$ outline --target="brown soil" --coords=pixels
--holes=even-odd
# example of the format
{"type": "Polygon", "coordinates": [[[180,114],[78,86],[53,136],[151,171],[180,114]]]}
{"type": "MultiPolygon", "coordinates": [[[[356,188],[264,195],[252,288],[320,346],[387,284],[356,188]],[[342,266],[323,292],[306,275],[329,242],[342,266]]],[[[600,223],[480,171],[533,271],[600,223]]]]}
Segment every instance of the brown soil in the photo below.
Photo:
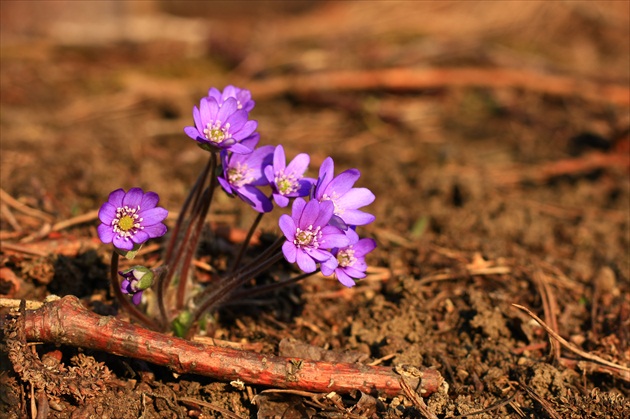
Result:
{"type": "MultiPolygon", "coordinates": [[[[284,10],[245,3],[217,5],[154,3],[154,10],[104,10],[102,17],[83,20],[59,5],[48,15],[17,2],[2,2],[1,129],[2,190],[0,294],[9,298],[42,301],[49,294],[78,296],[88,308],[102,315],[118,314],[108,291],[108,250],[97,241],[94,213],[83,223],[67,227],[56,223],[96,210],[112,189],[137,186],[160,193],[163,205],[176,213],[206,158],[182,130],[191,120],[190,111],[210,86],[236,85],[252,89],[263,144],[283,144],[289,156],[307,151],[315,168],[329,155],[335,159],[337,171],[354,166],[362,171],[360,186],[369,187],[378,197],[370,209],[378,219],[360,232],[377,240],[379,246],[369,259],[370,275],[351,290],[318,275],[282,291],[225,307],[214,315],[207,334],[262,353],[281,354],[287,338],[345,356],[353,361],[395,367],[401,364],[438,369],[450,388],[425,399],[428,410],[439,417],[510,418],[621,418],[630,417],[630,225],[629,2],[530,2],[506,5],[493,2],[389,2],[305,3],[284,10]],[[150,36],[138,38],[94,24],[106,19],[129,21],[144,16],[150,36]],[[53,24],[63,18],[91,25],[88,39],[53,24]],[[514,303],[529,308],[567,342],[561,343],[514,303]],[[388,68],[409,69],[419,79],[379,77],[388,68]],[[207,35],[185,37],[190,27],[206,30],[207,35]],[[472,81],[462,78],[470,68],[477,71],[472,81]],[[181,29],[168,31],[164,19],[181,29]]],[[[267,387],[234,384],[195,375],[177,375],[147,362],[69,346],[37,345],[25,350],[19,366],[2,354],[0,417],[35,417],[33,405],[51,417],[377,417],[400,418],[431,417],[410,397],[375,398],[359,393],[328,395],[269,392],[267,387]],[[58,374],[27,375],[24,371],[43,363],[58,374]]],[[[254,216],[238,201],[218,196],[211,218],[212,224],[246,229],[254,216]]],[[[233,244],[208,233],[199,258],[212,264],[208,253],[233,244]]],[[[262,222],[264,231],[277,235],[276,211],[262,222]]],[[[148,263],[158,262],[159,250],[141,256],[148,263]]],[[[200,268],[198,282],[212,280],[200,268]]]]}

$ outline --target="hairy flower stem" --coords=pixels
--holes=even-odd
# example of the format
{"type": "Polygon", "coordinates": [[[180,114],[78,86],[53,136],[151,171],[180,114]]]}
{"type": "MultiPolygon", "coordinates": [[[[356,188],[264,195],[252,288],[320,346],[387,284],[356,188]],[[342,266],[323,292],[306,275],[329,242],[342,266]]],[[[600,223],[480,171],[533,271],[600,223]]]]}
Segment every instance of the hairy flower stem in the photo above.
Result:
{"type": "Polygon", "coordinates": [[[166,252],[165,263],[169,268],[168,272],[158,282],[157,291],[158,305],[160,309],[161,319],[164,328],[168,328],[170,321],[170,314],[166,308],[165,295],[175,275],[179,275],[178,295],[177,299],[179,302],[180,288],[182,294],[181,301],[185,290],[188,267],[197,248],[199,234],[194,231],[192,226],[202,227],[210,207],[210,201],[213,193],[208,194],[208,190],[214,190],[215,185],[214,174],[218,161],[216,153],[211,153],[208,162],[202,171],[185,201],[171,236],[169,244],[166,252]],[[210,185],[204,189],[204,185],[210,176],[210,185]],[[184,227],[184,234],[179,233],[184,227]]]}
{"type": "Polygon", "coordinates": [[[113,250],[111,259],[110,272],[111,285],[116,298],[124,309],[134,318],[147,327],[153,330],[160,330],[159,325],[152,319],[143,313],[133,304],[129,300],[122,292],[118,276],[119,254],[113,250]]]}
{"type": "MultiPolygon", "coordinates": [[[[316,271],[309,273],[304,273],[296,276],[289,279],[255,287],[251,289],[247,289],[236,292],[232,295],[232,299],[236,305],[241,300],[249,298],[270,292],[279,289],[283,288],[287,286],[298,282],[310,276],[317,274],[321,270],[317,269],[316,271]]],[[[227,303],[221,305],[230,305],[230,302],[225,302],[227,303]]]]}
{"type": "Polygon", "coordinates": [[[213,176],[209,185],[204,192],[198,207],[193,215],[190,225],[195,227],[192,230],[192,234],[188,240],[188,233],[187,236],[188,241],[185,243],[185,249],[184,254],[181,260],[180,269],[180,280],[177,287],[176,308],[178,311],[183,309],[185,301],[185,292],[187,284],[188,274],[192,260],[196,253],[206,216],[209,210],[216,184],[216,178],[213,176]]]}
{"type": "Polygon", "coordinates": [[[254,233],[260,222],[265,213],[259,213],[251,226],[246,237],[239,250],[239,252],[230,270],[231,273],[234,273],[239,265],[242,259],[254,233]]]}
{"type": "Polygon", "coordinates": [[[235,272],[230,273],[227,277],[220,279],[218,286],[212,288],[208,287],[198,298],[199,302],[193,313],[193,323],[197,322],[203,313],[216,306],[230,296],[231,293],[250,279],[263,272],[282,259],[284,255],[279,250],[285,238],[281,237],[249,264],[235,272]]]}
{"type": "Polygon", "coordinates": [[[177,244],[179,243],[181,248],[181,241],[177,240],[178,235],[185,218],[188,214],[188,210],[191,206],[192,202],[193,207],[196,205],[201,195],[202,187],[212,166],[212,156],[210,156],[207,163],[202,170],[187,197],[182,207],[175,225],[171,233],[171,238],[167,247],[164,260],[167,264],[171,263],[171,258],[175,249],[177,244]]]}

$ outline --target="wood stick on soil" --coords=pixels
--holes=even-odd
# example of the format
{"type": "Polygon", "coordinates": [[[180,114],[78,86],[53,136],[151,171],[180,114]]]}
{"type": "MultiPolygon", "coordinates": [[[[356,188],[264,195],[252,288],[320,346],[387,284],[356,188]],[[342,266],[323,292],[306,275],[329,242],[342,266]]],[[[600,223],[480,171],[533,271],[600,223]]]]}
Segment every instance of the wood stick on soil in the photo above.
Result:
{"type": "MultiPolygon", "coordinates": [[[[368,393],[377,392],[382,395],[394,396],[402,392],[401,378],[392,368],[351,363],[329,362],[275,356],[229,348],[205,345],[154,332],[110,316],[100,316],[85,309],[75,296],[67,296],[61,299],[48,303],[39,309],[25,312],[24,327],[27,340],[69,345],[103,351],[117,355],[139,359],[169,368],[178,373],[189,373],[212,377],[221,380],[240,380],[247,384],[326,393],[330,392],[345,393],[358,390],[368,393]]],[[[421,372],[421,382],[410,383],[421,394],[426,397],[440,389],[443,379],[438,371],[424,368],[421,372]]]]}
{"type": "Polygon", "coordinates": [[[316,93],[348,91],[380,90],[399,91],[415,91],[429,89],[456,87],[517,88],[560,97],[580,97],[591,101],[609,103],[627,108],[630,104],[630,92],[628,88],[620,84],[600,83],[563,76],[544,74],[520,69],[500,68],[428,68],[424,69],[403,67],[394,68],[354,71],[334,71],[288,77],[284,76],[270,79],[256,83],[249,83],[252,94],[259,100],[266,99],[288,93],[299,96],[305,96],[316,93]]]}

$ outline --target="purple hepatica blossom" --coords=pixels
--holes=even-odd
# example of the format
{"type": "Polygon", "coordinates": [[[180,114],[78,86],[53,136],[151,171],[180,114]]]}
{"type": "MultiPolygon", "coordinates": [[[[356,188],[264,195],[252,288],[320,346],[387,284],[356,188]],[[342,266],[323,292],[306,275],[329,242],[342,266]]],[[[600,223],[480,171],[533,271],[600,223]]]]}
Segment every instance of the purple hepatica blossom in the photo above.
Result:
{"type": "Polygon", "coordinates": [[[258,122],[248,119],[248,112],[243,109],[238,109],[238,100],[233,97],[228,97],[224,102],[220,103],[213,97],[206,97],[201,100],[199,108],[193,107],[193,115],[195,126],[189,126],[184,129],[186,134],[206,149],[217,151],[226,150],[236,153],[242,154],[251,153],[252,149],[247,144],[255,134],[258,122]]]}
{"type": "Polygon", "coordinates": [[[274,200],[279,207],[287,207],[290,198],[307,196],[316,180],[309,178],[302,178],[308,166],[310,159],[308,155],[304,153],[297,155],[287,166],[284,150],[282,146],[278,145],[275,149],[273,157],[273,164],[265,167],[264,173],[272,188],[274,200]]]}
{"type": "Polygon", "coordinates": [[[274,147],[269,145],[258,148],[249,154],[230,154],[225,151],[221,152],[221,158],[223,171],[223,175],[218,177],[218,181],[226,192],[231,195],[235,194],[250,205],[257,211],[262,213],[272,211],[273,205],[271,201],[258,187],[268,185],[268,183],[263,173],[263,168],[271,163],[273,150],[274,147]]]}
{"type": "Polygon", "coordinates": [[[157,206],[159,199],[158,195],[153,192],[144,193],[141,188],[132,188],[127,193],[122,189],[118,189],[110,193],[108,200],[101,207],[98,215],[101,223],[98,227],[98,234],[102,242],[106,244],[112,243],[116,248],[127,251],[133,250],[134,245],[139,245],[151,238],[162,237],[168,229],[162,222],[168,215],[168,210],[157,206]]]}
{"type": "Polygon", "coordinates": [[[223,93],[214,87],[208,90],[208,96],[214,98],[218,102],[220,107],[229,97],[235,98],[237,101],[237,108],[242,109],[249,112],[254,108],[255,102],[251,98],[251,92],[248,90],[235,87],[231,85],[229,85],[224,88],[223,93]]]}
{"type": "Polygon", "coordinates": [[[149,288],[153,284],[154,274],[150,269],[142,266],[135,266],[127,270],[118,272],[124,279],[121,284],[121,289],[122,293],[132,295],[132,301],[135,305],[139,305],[142,299],[142,295],[143,291],[149,288]]]}
{"type": "Polygon", "coordinates": [[[332,253],[336,262],[330,263],[331,260],[322,263],[321,270],[324,275],[328,276],[334,273],[335,276],[344,286],[351,287],[355,285],[354,279],[364,278],[367,267],[365,260],[365,255],[375,249],[376,243],[373,239],[367,238],[360,239],[356,232],[350,228],[345,231],[350,243],[347,247],[333,249],[332,253]]]}
{"type": "Polygon", "coordinates": [[[336,225],[345,231],[350,226],[355,226],[369,224],[376,218],[371,214],[358,210],[358,208],[368,205],[374,201],[375,197],[373,193],[366,188],[353,188],[353,186],[360,176],[360,172],[356,169],[349,169],[334,177],[334,163],[331,157],[325,159],[320,168],[318,181],[313,193],[313,197],[321,202],[326,201],[332,201],[334,205],[334,214],[331,224],[336,225]]]}
{"type": "Polygon", "coordinates": [[[296,198],[292,207],[292,215],[283,214],[279,220],[279,225],[287,240],[281,247],[286,260],[292,263],[296,262],[302,271],[309,273],[316,271],[316,263],[322,263],[332,259],[331,266],[336,266],[336,260],[328,250],[337,247],[341,248],[348,245],[349,241],[345,234],[338,228],[328,224],[333,214],[334,207],[332,203],[327,201],[321,202],[314,200],[307,202],[301,198],[296,198]]]}

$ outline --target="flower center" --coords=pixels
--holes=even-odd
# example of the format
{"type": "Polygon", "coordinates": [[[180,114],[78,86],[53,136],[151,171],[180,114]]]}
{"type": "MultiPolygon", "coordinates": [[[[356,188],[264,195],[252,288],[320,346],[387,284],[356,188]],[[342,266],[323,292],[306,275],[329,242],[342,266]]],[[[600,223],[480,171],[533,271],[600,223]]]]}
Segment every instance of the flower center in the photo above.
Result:
{"type": "Polygon", "coordinates": [[[320,202],[327,201],[332,201],[332,202],[334,206],[334,215],[341,216],[345,211],[345,209],[340,206],[338,206],[337,201],[339,198],[339,196],[334,190],[330,196],[328,194],[324,194],[320,200],[320,202]]]}
{"type": "Polygon", "coordinates": [[[253,170],[249,168],[247,164],[242,164],[238,161],[235,166],[230,166],[227,172],[228,178],[229,183],[233,186],[237,188],[241,187],[254,181],[254,177],[252,175],[253,170]]]}
{"type": "Polygon", "coordinates": [[[138,213],[140,210],[140,206],[133,208],[126,206],[117,208],[115,217],[112,222],[113,231],[121,237],[125,239],[128,239],[134,236],[139,230],[143,229],[141,223],[143,219],[139,217],[138,213]]]}
{"type": "Polygon", "coordinates": [[[203,131],[205,137],[211,142],[216,144],[220,144],[227,140],[231,138],[231,134],[229,133],[230,123],[226,123],[225,126],[222,126],[220,121],[216,120],[213,124],[209,122],[206,127],[203,131]]]}
{"type": "Polygon", "coordinates": [[[337,255],[337,260],[340,267],[347,267],[352,266],[356,263],[357,259],[354,255],[355,251],[351,246],[343,250],[340,250],[337,255]]]}
{"type": "Polygon", "coordinates": [[[278,191],[281,195],[287,195],[296,192],[298,189],[299,184],[298,182],[299,178],[296,177],[294,173],[286,174],[282,171],[280,171],[275,174],[274,181],[277,187],[278,191]]]}
{"type": "Polygon", "coordinates": [[[297,247],[310,247],[316,249],[320,246],[319,240],[322,236],[321,227],[314,228],[311,224],[307,229],[303,230],[298,227],[296,231],[295,238],[293,242],[297,247]]]}

